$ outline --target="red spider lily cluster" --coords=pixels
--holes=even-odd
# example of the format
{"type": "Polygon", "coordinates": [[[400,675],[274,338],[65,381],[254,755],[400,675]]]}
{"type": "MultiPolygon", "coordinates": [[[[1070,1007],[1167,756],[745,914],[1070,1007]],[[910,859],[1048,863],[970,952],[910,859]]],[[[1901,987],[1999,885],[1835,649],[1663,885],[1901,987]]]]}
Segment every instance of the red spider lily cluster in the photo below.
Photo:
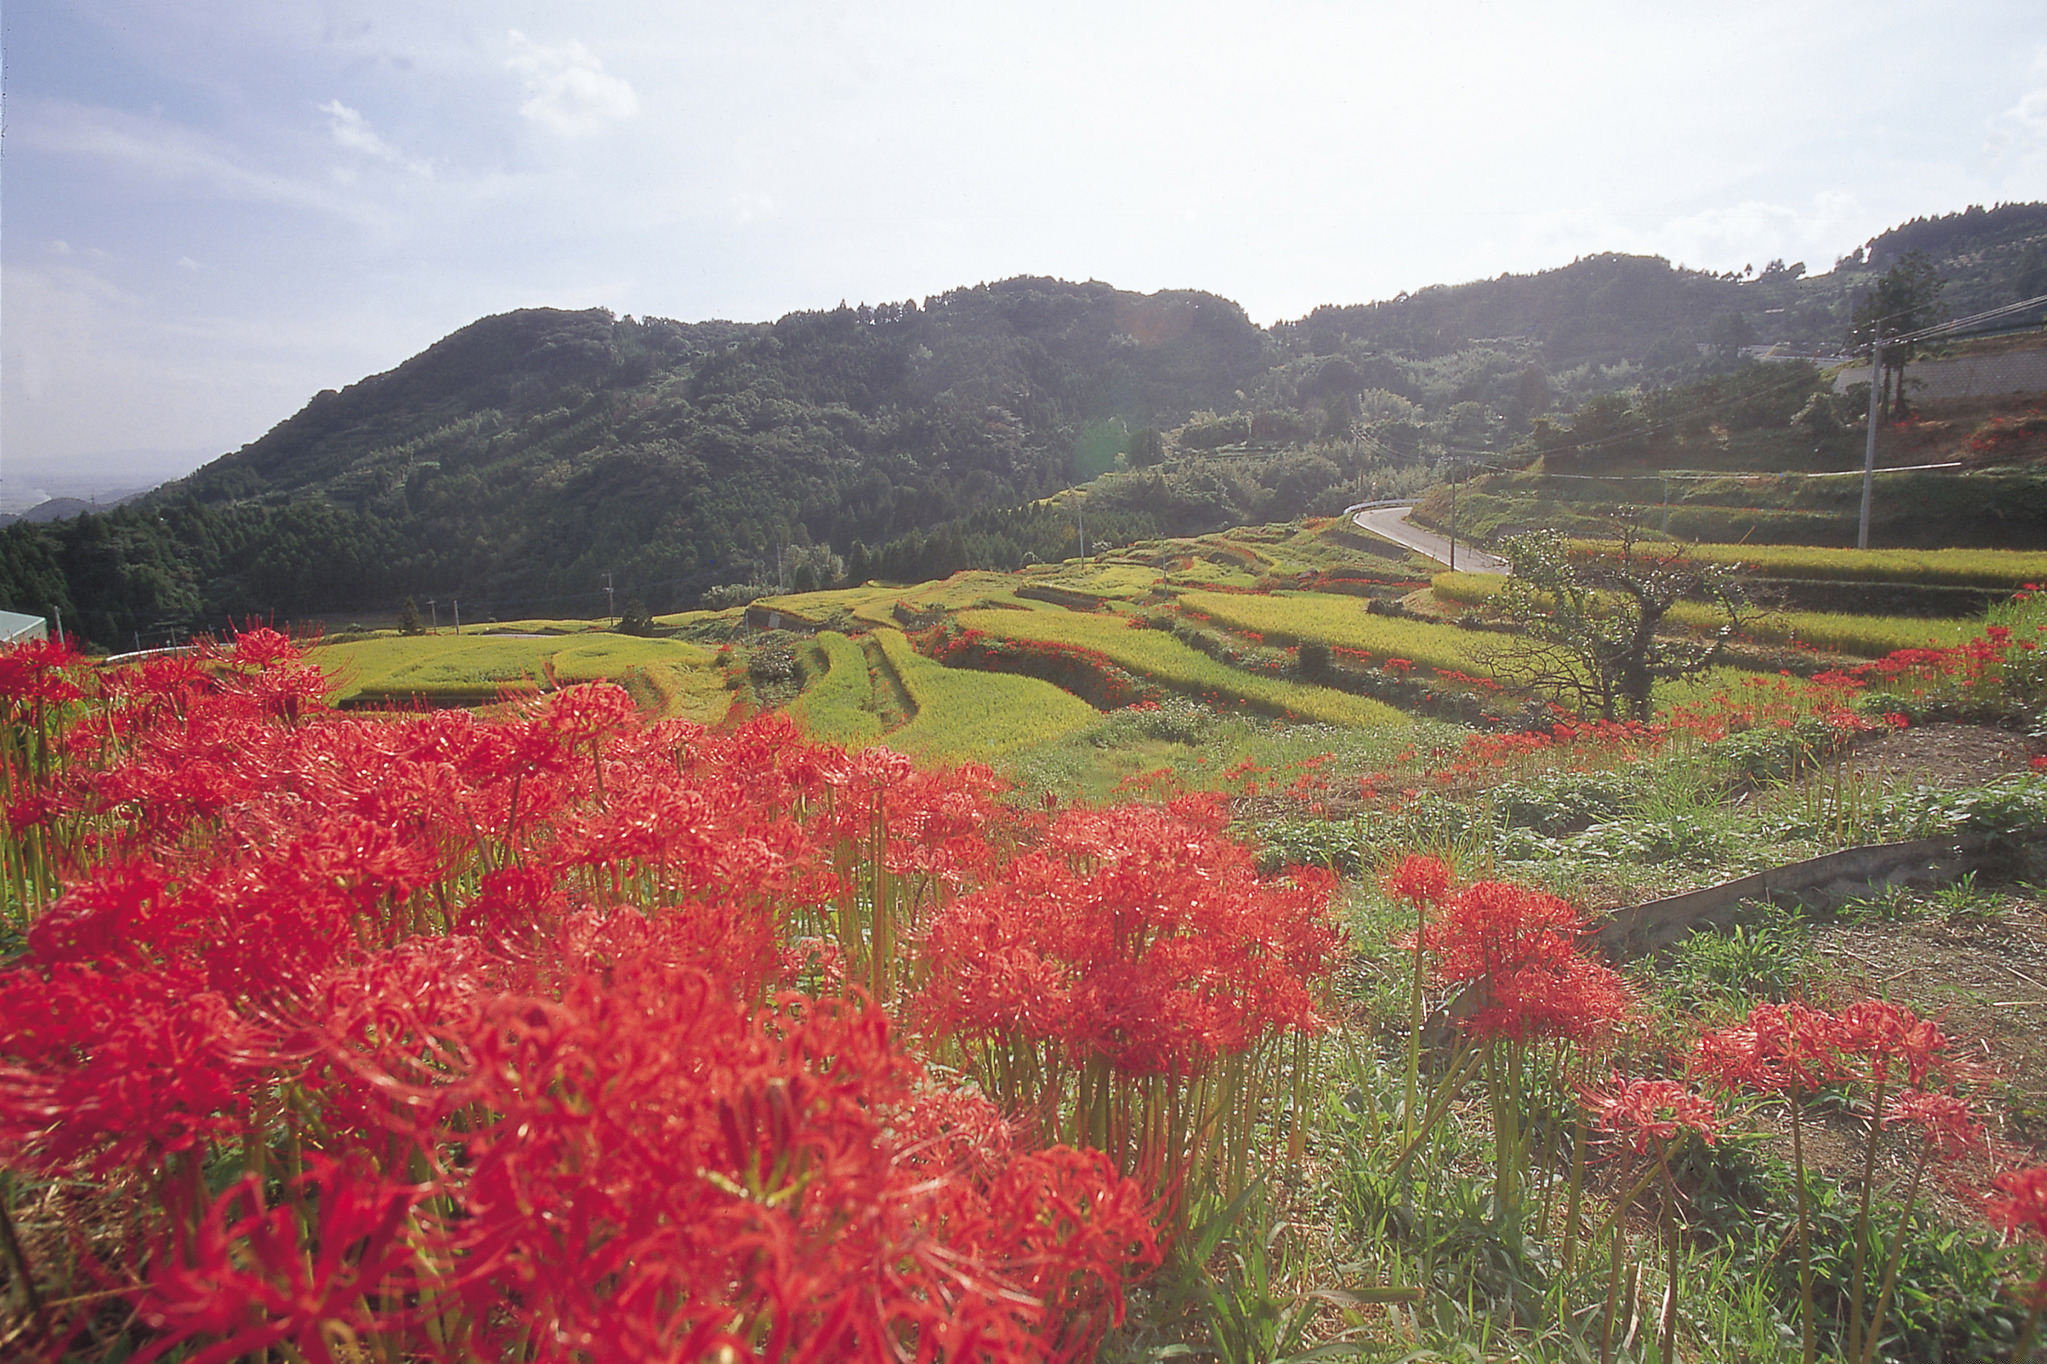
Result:
{"type": "Polygon", "coordinates": [[[1922,1018],[1906,1006],[1868,999],[1831,1012],[1797,1002],[1756,1005],[1741,1023],[1702,1034],[1693,1056],[1694,1071],[1733,1087],[1765,1092],[1814,1091],[1826,1086],[1853,1085],[1896,1093],[1975,1078],[1975,1069],[1952,1053],[1950,1040],[1933,1020],[1922,1018]]]}
{"type": "Polygon", "coordinates": [[[1677,742],[1714,743],[1736,733],[1757,728],[1788,729],[1815,716],[1843,738],[1878,726],[1847,706],[1863,685],[1860,681],[1838,674],[1816,679],[1754,677],[1695,704],[1671,707],[1655,722],[1569,719],[1560,713],[1549,727],[1515,732],[1474,734],[1446,761],[1431,759],[1425,771],[1411,770],[1418,756],[1413,751],[1396,756],[1394,768],[1361,777],[1359,790],[1367,802],[1392,793],[1404,795],[1426,788],[1465,789],[1494,782],[1504,775],[1524,775],[1550,765],[1605,766],[1637,762],[1677,742]]]}
{"type": "MultiPolygon", "coordinates": [[[[1985,1212],[1992,1224],[2010,1239],[2047,1243],[2047,1165],[1999,1174],[1992,1182],[1992,1191],[1985,1204],[1985,1212]]],[[[2047,1306],[2047,1258],[2043,1258],[2038,1279],[2028,1289],[2026,1298],[2036,1314],[2047,1306]]]]}
{"type": "MultiPolygon", "coordinates": [[[[1097,1117],[1095,1083],[1212,1096],[1252,1053],[1318,1025],[1312,990],[1333,946],[1322,878],[1263,882],[1211,803],[1038,815],[1005,808],[985,768],[923,773],[883,749],[857,755],[810,743],[775,715],[720,733],[682,722],[644,723],[616,687],[576,686],[485,719],[460,710],[371,718],[324,711],[326,681],[282,635],[251,630],[235,643],[92,678],[57,644],[0,655],[5,878],[23,951],[0,975],[0,1165],[22,1179],[82,1181],[105,1200],[35,1267],[51,1286],[38,1340],[54,1356],[104,1330],[130,1330],[144,1358],[187,1347],[212,1360],[288,1346],[310,1360],[354,1357],[351,1339],[421,1358],[1035,1359],[1083,1354],[1122,1310],[1121,1284],[1158,1260],[1159,1189],[1204,1177],[1186,1163],[1225,1142],[1219,1118],[1132,1158],[1097,1117]],[[1011,1036],[1027,1039],[1070,1078],[1054,1108],[997,1109],[1006,1078],[971,1063],[1011,1036]],[[982,1080],[979,1090],[942,1088],[918,1057],[934,1047],[982,1080]]],[[[1126,1108],[1132,1134],[1165,1130],[1141,1105],[1126,1108]]]]}
{"type": "Polygon", "coordinates": [[[1002,880],[960,896],[928,924],[924,955],[930,974],[919,1005],[924,1029],[963,1048],[976,1077],[1016,1112],[1036,1115],[1042,1141],[1063,1135],[1108,1149],[1125,1172],[1144,1176],[1172,1204],[1191,1163],[1241,1173],[1261,1114],[1256,1093],[1229,1093],[1232,1064],[1322,1026],[1311,984],[1339,942],[1324,913],[1332,878],[1318,870],[1299,870],[1285,883],[1260,879],[1249,850],[1224,838],[1225,802],[1213,795],[1180,797],[1163,806],[1064,810],[1034,849],[1010,863],[1002,880]]]}
{"type": "Polygon", "coordinates": [[[1813,1274],[1800,1112],[1821,1090],[1835,1088],[1866,1097],[1868,1133],[1864,1148],[1858,1229],[1853,1241],[1847,1357],[1869,1359],[1881,1330],[1899,1260],[1894,1241],[1872,1319],[1865,1322],[1862,1272],[1874,1189],[1878,1137],[1887,1127],[1916,1129],[1921,1143],[1903,1202],[1908,1218],[1926,1169],[1990,1151],[1987,1135],[1973,1108],[1951,1087],[1979,1078],[1978,1068],[1956,1056],[1937,1023],[1888,1001],[1864,1000],[1830,1012],[1798,1002],[1757,1005],[1741,1023],[1702,1034],[1691,1057],[1694,1073],[1733,1089],[1785,1096],[1789,1102],[1798,1209],[1803,1335],[1810,1358],[1814,1336],[1813,1274]]]}
{"type": "Polygon", "coordinates": [[[1624,1078],[1616,1073],[1606,1085],[1579,1088],[1580,1105],[1598,1128],[1627,1143],[1637,1155],[1648,1155],[1652,1145],[1665,1146],[1683,1132],[1692,1133],[1711,1143],[1721,1126],[1717,1108],[1710,1100],[1681,1083],[1667,1079],[1638,1077],[1624,1078]]]}
{"type": "MultiPolygon", "coordinates": [[[[1482,881],[1439,892],[1434,916],[1422,930],[1421,946],[1433,956],[1436,982],[1464,994],[1466,1011],[1459,1025],[1470,1036],[1481,1039],[1503,1038],[1516,1042],[1555,1037],[1590,1046],[1602,1040],[1626,1017],[1634,996],[1616,972],[1583,949],[1588,929],[1576,907],[1544,891],[1508,882],[1482,881]]],[[[1406,874],[1410,884],[1421,880],[1419,871],[1406,874]]]]}

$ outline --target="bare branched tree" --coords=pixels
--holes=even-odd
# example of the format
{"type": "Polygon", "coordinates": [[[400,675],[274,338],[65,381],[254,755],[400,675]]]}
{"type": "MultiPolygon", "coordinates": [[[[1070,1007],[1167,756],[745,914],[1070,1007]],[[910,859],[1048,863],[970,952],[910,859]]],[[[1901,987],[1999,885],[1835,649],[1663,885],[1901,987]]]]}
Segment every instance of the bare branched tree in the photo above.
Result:
{"type": "Polygon", "coordinates": [[[1735,574],[1727,566],[1693,559],[1683,546],[1644,543],[1627,527],[1616,544],[1591,552],[1573,552],[1561,534],[1550,529],[1512,537],[1505,546],[1513,572],[1493,607],[1518,633],[1489,660],[1499,680],[1517,693],[1570,707],[1580,715],[1647,720],[1651,714],[1653,683],[1696,675],[1711,666],[1745,618],[1747,603],[1735,574]],[[1668,631],[1665,618],[1680,601],[1708,603],[1713,609],[1714,623],[1703,635],[1668,631]]]}

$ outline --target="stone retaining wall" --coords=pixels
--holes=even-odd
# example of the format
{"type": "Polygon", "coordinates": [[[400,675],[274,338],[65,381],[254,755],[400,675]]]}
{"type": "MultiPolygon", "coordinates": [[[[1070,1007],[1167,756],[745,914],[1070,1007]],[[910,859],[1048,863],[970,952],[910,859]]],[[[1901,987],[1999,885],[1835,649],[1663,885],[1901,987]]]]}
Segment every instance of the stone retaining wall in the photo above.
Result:
{"type": "Polygon", "coordinates": [[[1995,860],[1988,837],[1978,834],[1959,835],[1857,847],[1756,873],[1700,890],[1613,910],[1596,932],[1597,945],[1609,958],[1620,959],[1652,954],[1675,944],[1697,928],[1731,926],[1743,902],[1783,897],[1834,905],[1883,885],[1920,887],[1944,884],[1995,860]]]}

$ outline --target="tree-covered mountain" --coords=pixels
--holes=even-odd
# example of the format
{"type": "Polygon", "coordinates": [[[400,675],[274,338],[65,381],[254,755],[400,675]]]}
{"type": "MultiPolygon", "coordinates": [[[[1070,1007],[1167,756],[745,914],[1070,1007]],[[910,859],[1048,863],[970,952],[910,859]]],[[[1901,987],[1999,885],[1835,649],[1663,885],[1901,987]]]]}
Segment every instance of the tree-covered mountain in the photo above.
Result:
{"type": "Polygon", "coordinates": [[[1817,277],[1794,265],[1716,276],[1649,257],[1595,255],[1551,271],[1438,288],[1258,329],[1234,302],[1194,291],[1134,295],[1105,285],[1023,277],[906,303],[793,313],[771,324],[692,323],[535,308],[477,321],[389,372],[319,396],[260,439],[135,503],[104,514],[0,530],[0,605],[63,613],[69,626],[104,646],[246,618],[390,611],[406,596],[466,599],[465,615],[593,613],[606,579],[660,611],[689,604],[713,584],[770,579],[783,546],[823,547],[880,571],[949,562],[953,539],[1021,548],[1053,539],[1059,519],[1008,511],[1116,467],[1136,471],[1099,488],[1094,538],[1208,529],[1227,520],[1330,509],[1404,461],[1420,472],[1446,449],[1499,448],[1604,391],[1688,379],[1734,364],[1747,340],[1839,341],[1855,297],[1901,249],[1929,250],[1955,298],[2007,300],[2047,244],[2047,205],[2010,205],[1902,225],[1817,277]]]}

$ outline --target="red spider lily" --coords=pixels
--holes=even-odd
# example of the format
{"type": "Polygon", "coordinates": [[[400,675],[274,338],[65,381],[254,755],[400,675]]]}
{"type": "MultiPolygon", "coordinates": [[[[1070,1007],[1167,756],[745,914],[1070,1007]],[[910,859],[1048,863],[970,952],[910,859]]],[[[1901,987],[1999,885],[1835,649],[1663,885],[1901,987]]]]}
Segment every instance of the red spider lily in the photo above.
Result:
{"type": "Polygon", "coordinates": [[[1998,1174],[1992,1181],[1993,1194],[1985,1202],[1986,1215],[1994,1226],[2007,1237],[2047,1241],[2047,1165],[1998,1174]]]}
{"type": "Polygon", "coordinates": [[[1841,1055],[1843,1064],[1862,1070],[1864,1079],[1888,1088],[1903,1082],[1916,1089],[1925,1085],[1930,1076],[1955,1077],[1955,1063],[1948,1053],[1949,1041],[1933,1020],[1920,1018],[1910,1008],[1885,1001],[1867,1000],[1845,1006],[1836,1016],[1834,1043],[1841,1055]]]}
{"type": "Polygon", "coordinates": [[[169,973],[110,971],[60,965],[46,978],[29,969],[0,974],[0,1017],[8,1020],[0,1045],[0,1144],[11,1164],[52,1174],[75,1170],[145,1169],[243,1130],[254,1094],[265,1081],[273,1038],[235,1013],[227,1000],[169,973]]]}
{"type": "Polygon", "coordinates": [[[1436,955],[1436,977],[1444,984],[1472,991],[1476,1009],[1460,1023],[1469,1036],[1523,1041],[1537,1037],[1560,1037],[1587,1043],[1596,1041],[1627,1015],[1634,998],[1617,973],[1579,950],[1586,928],[1576,909],[1562,899],[1528,887],[1502,882],[1478,882],[1446,895],[1437,917],[1424,931],[1423,945],[1436,955]]]}
{"type": "MultiPolygon", "coordinates": [[[[2008,1239],[2047,1242],[2047,1165],[2006,1172],[1992,1180],[1993,1191],[1984,1204],[1986,1217],[2008,1239]]],[[[2014,1358],[2025,1357],[2040,1316],[2047,1311],[2047,1253],[2043,1253],[2039,1277],[2020,1295],[2033,1314],[2014,1358]]]]}
{"type": "Polygon", "coordinates": [[[752,1017],[704,975],[631,967],[605,986],[586,976],[566,983],[561,1001],[505,999],[490,1007],[469,1043],[479,1061],[475,1081],[448,1092],[448,1103],[480,1102],[501,1118],[469,1140],[461,1218],[448,1229],[465,1270],[457,1290],[496,1350],[524,1345],[546,1357],[642,1358],[684,1346],[687,1356],[733,1341],[765,1358],[890,1359],[909,1335],[920,1358],[1041,1355],[1056,1344],[1078,1349],[1121,1310],[1112,1293],[1100,1321],[1090,1315],[1102,1278],[1154,1257],[1143,1203],[1092,1156],[1006,1161],[999,1151],[975,1152],[990,1180],[980,1185],[957,1162],[965,1133],[991,1130],[989,1117],[954,1126],[950,1143],[915,1108],[919,1069],[894,1049],[877,1010],[794,999],[752,1017]],[[896,1111],[907,1143],[888,1135],[896,1111]]]}
{"type": "Polygon", "coordinates": [[[1883,1121],[1888,1125],[1903,1125],[1917,1129],[1931,1154],[1944,1161],[1954,1161],[1988,1150],[1988,1134],[1974,1108],[1954,1093],[1908,1090],[1897,1095],[1886,1104],[1883,1121]]]}
{"type": "Polygon", "coordinates": [[[1833,1016],[1794,1001],[1786,1004],[1757,1004],[1743,1023],[1701,1035],[1691,1060],[1695,1071],[1731,1086],[1773,1093],[1793,1089],[1807,1093],[1825,1084],[1850,1077],[1839,1061],[1839,1021],[1833,1016]]]}
{"type": "Polygon", "coordinates": [[[1409,853],[1382,880],[1388,894],[1396,899],[1419,905],[1434,905],[1442,899],[1451,881],[1450,868],[1441,858],[1409,853]]]}
{"type": "Polygon", "coordinates": [[[131,1295],[141,1320],[158,1334],[133,1358],[143,1364],[195,1342],[213,1342],[185,1357],[199,1364],[215,1364],[287,1344],[303,1358],[337,1364],[357,1357],[355,1350],[333,1348],[350,1335],[394,1328],[406,1314],[388,1305],[418,1284],[417,1250],[409,1215],[428,1189],[397,1184],[315,1155],[310,1173],[293,1181],[292,1204],[266,1207],[261,1180],[246,1176],[209,1204],[188,1249],[168,1235],[154,1253],[148,1285],[131,1295]],[[315,1237],[302,1231],[300,1209],[315,1208],[315,1237]]]}
{"type": "Polygon", "coordinates": [[[1624,1080],[1617,1073],[1606,1087],[1581,1087],[1578,1096],[1599,1127],[1627,1141],[1637,1155],[1648,1155],[1651,1143],[1667,1144],[1682,1131],[1694,1133],[1710,1143],[1719,1130],[1717,1107],[1709,1100],[1676,1081],[1638,1077],[1624,1080]]]}
{"type": "Polygon", "coordinates": [[[933,1029],[948,1036],[1022,1035],[1061,1043],[1070,1061],[1098,1055],[1126,1074],[1176,1073],[1289,1028],[1317,1026],[1310,983],[1321,974],[1338,939],[1322,915],[1329,888],[1326,873],[1302,871],[1292,885],[1259,881],[1247,850],[1218,836],[1219,807],[1182,798],[1167,809],[1140,807],[1062,812],[1047,833],[1045,851],[1018,858],[1002,883],[967,895],[932,921],[925,947],[931,982],[921,1006],[933,1029]]]}

